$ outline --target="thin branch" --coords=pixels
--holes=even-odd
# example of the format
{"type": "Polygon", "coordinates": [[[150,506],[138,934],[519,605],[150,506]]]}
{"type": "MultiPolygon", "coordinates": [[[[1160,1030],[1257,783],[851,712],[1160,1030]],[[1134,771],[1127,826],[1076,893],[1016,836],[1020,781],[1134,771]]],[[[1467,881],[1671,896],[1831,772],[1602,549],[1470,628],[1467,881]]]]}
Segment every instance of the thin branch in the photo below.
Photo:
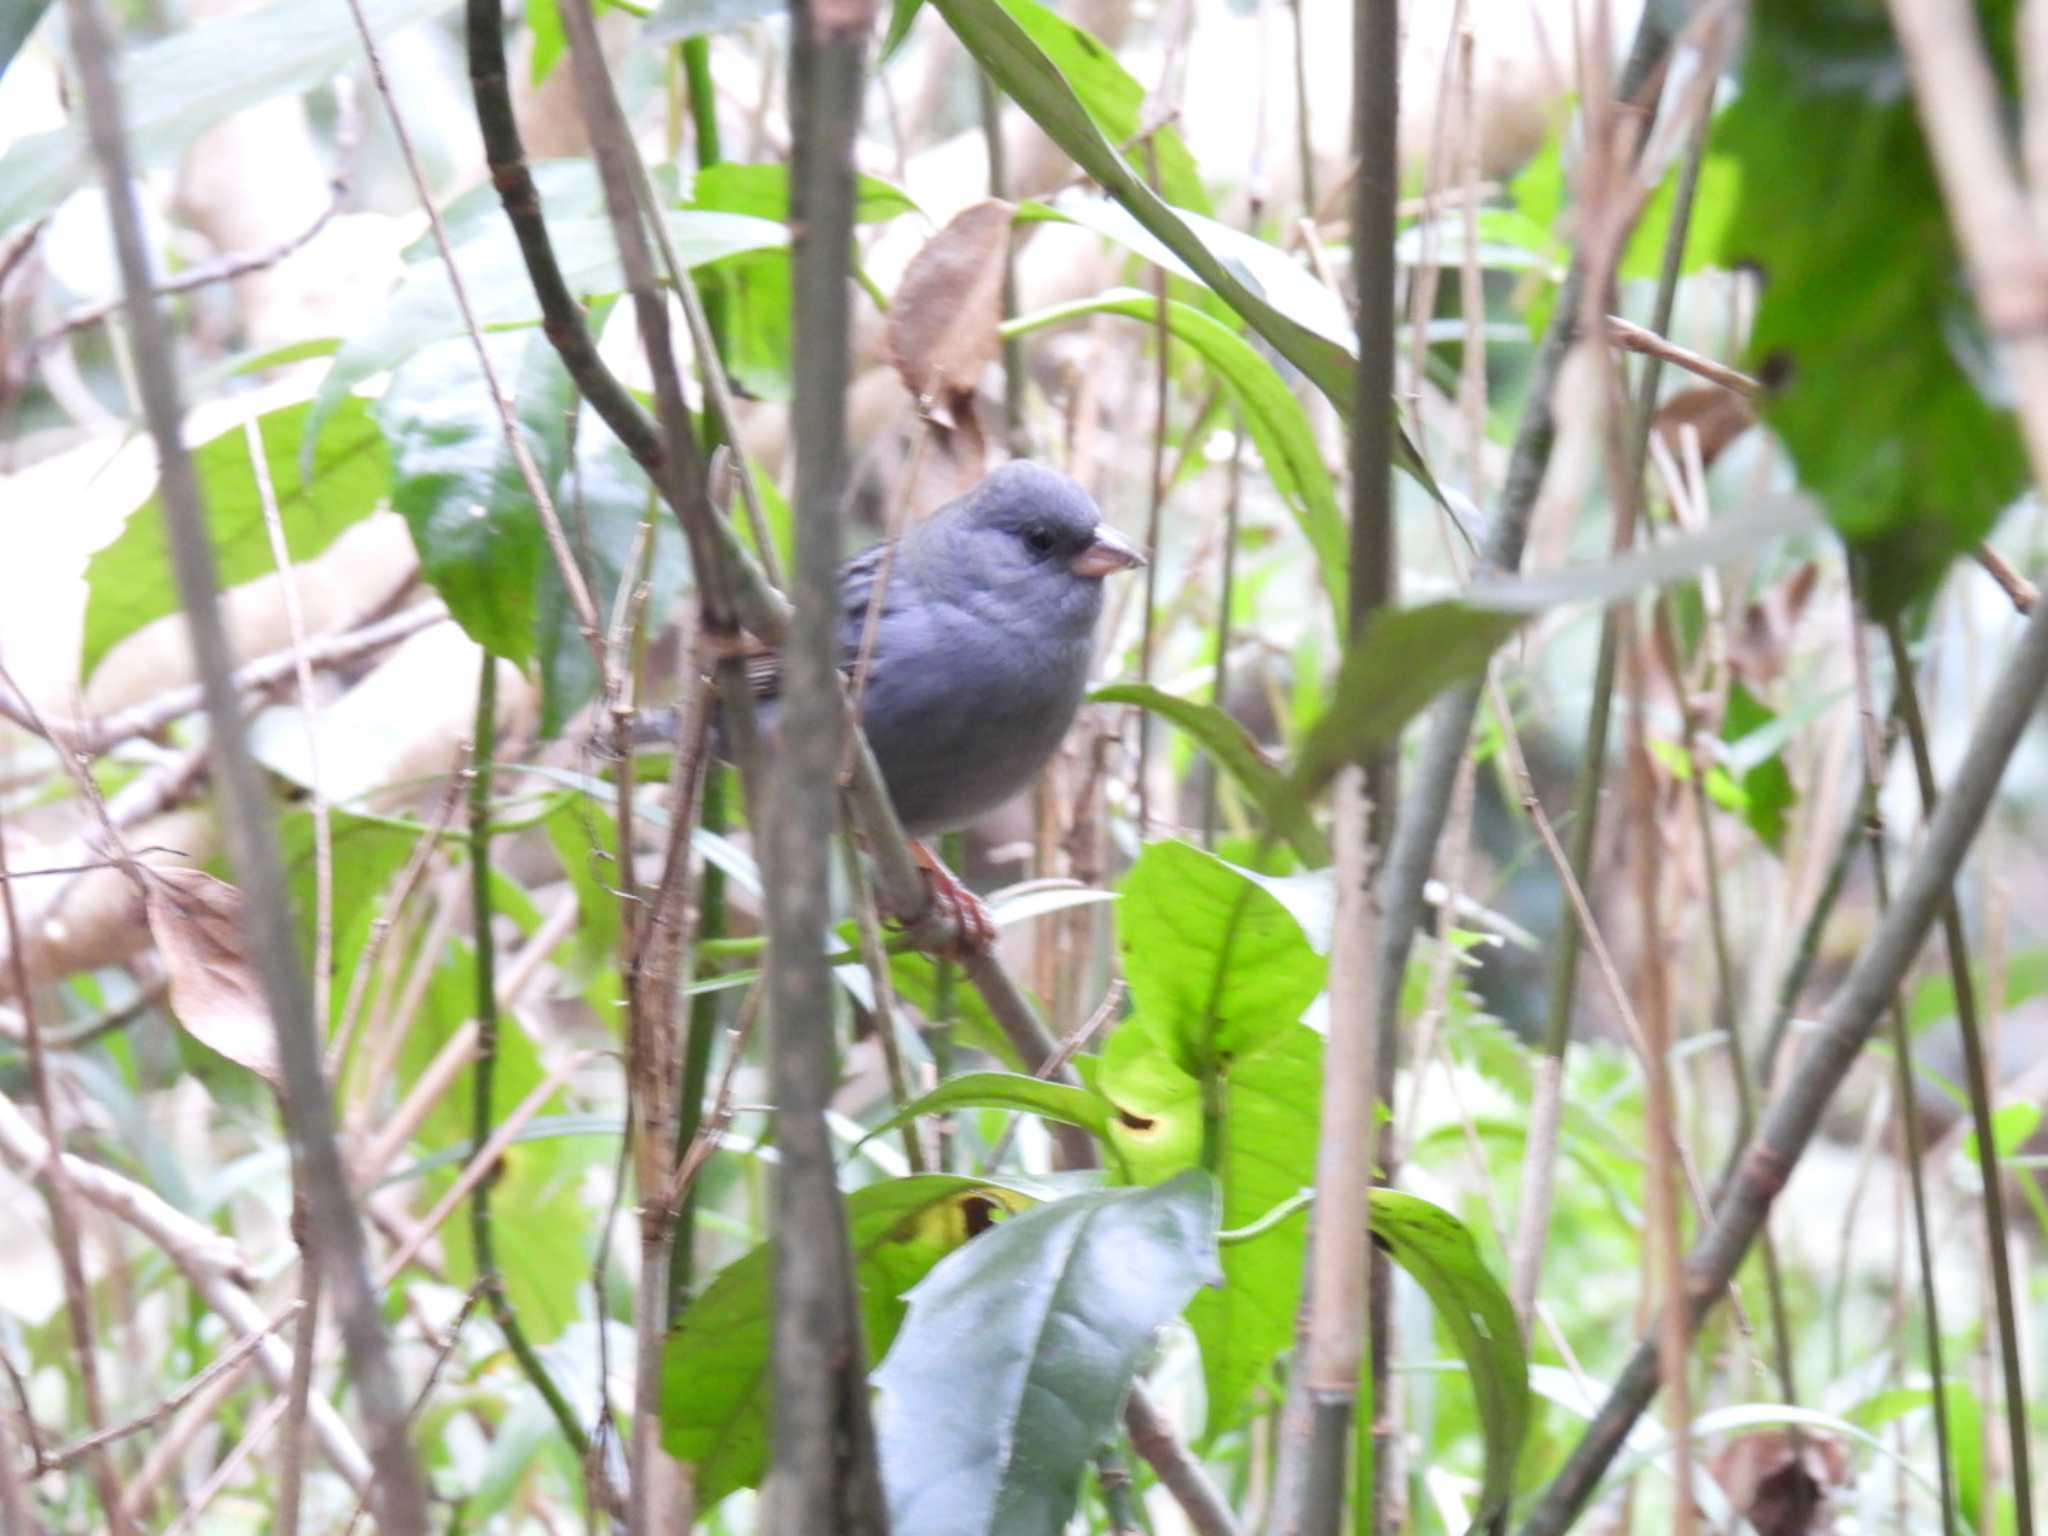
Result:
{"type": "MultiPolygon", "coordinates": [[[[1699,1238],[1688,1259],[1687,1326],[1694,1331],[1727,1285],[1818,1124],[1834,1090],[1850,1070],[1923,942],[1983,819],[2014,748],[2048,679],[2048,606],[2036,611],[1981,714],[1955,781],[1931,819],[1921,853],[1894,903],[1823,1012],[1807,1055],[1754,1137],[1709,1229],[1699,1238]]],[[[1574,1521],[1659,1383],[1655,1333],[1638,1345],[1592,1424],[1528,1517],[1522,1536],[1558,1536],[1574,1521]]]]}
{"type": "MultiPolygon", "coordinates": [[[[1943,936],[1955,1006],[1984,1210],[1985,1236],[2001,1361],[2017,1530],[2023,1536],[2033,1529],[2028,1381],[2023,1367],[2011,1259],[2010,1229],[2007,1222],[1983,1026],[1960,907],[1951,885],[1940,907],[1943,936]]],[[[1910,654],[1901,622],[1895,616],[1883,625],[1894,670],[1897,698],[1924,816],[1932,816],[1940,799],[1910,654]]],[[[1911,1121],[1917,1109],[1909,1097],[1899,1104],[1900,1117],[1911,1121]]]]}
{"type": "MultiPolygon", "coordinates": [[[[0,687],[0,715],[75,755],[94,759],[122,741],[152,735],[176,719],[205,707],[202,684],[181,687],[112,714],[78,721],[40,714],[12,687],[0,687]]],[[[302,656],[311,668],[341,666],[381,649],[448,617],[446,607],[435,599],[346,632],[309,638],[303,650],[292,646],[239,666],[231,676],[231,688],[240,693],[260,693],[294,676],[302,656]]]]}
{"type": "MultiPolygon", "coordinates": [[[[66,1316],[78,1372],[81,1404],[91,1433],[86,1441],[97,1493],[111,1531],[118,1536],[127,1529],[116,1471],[106,1452],[105,1419],[98,1367],[98,1338],[83,1261],[72,1190],[62,1157],[49,1157],[42,1168],[44,1190],[64,1293],[66,1316]]],[[[57,1149],[62,1143],[35,996],[27,970],[12,882],[8,871],[5,827],[0,825],[0,911],[4,911],[9,955],[22,1022],[31,1091],[43,1123],[46,1145],[57,1149]]]]}
{"type": "Polygon", "coordinates": [[[246,898],[247,952],[254,958],[278,1039],[288,1117],[305,1159],[311,1214],[324,1236],[323,1248],[362,1413],[370,1429],[383,1524],[396,1536],[425,1536],[425,1492],[403,1421],[384,1331],[368,1281],[363,1235],[335,1139],[333,1117],[268,803],[249,752],[231,679],[233,664],[216,592],[216,572],[194,469],[182,437],[183,418],[170,341],[154,301],[108,35],[96,0],[69,0],[73,41],[93,152],[100,168],[127,296],[138,388],[161,466],[160,491],[178,585],[206,694],[217,795],[234,867],[246,898]]]}
{"type": "MultiPolygon", "coordinates": [[[[497,658],[486,652],[480,666],[467,806],[475,1004],[479,1032],[472,1070],[471,1124],[473,1146],[483,1148],[489,1141],[494,1128],[493,1096],[499,1028],[489,826],[495,743],[497,658]]],[[[470,1234],[478,1282],[515,1362],[544,1402],[580,1462],[591,1447],[588,1432],[541,1359],[518,1318],[497,1269],[489,1198],[494,1180],[484,1176],[475,1186],[470,1205],[470,1234]]],[[[621,843],[632,835],[629,827],[620,828],[621,843]]]]}

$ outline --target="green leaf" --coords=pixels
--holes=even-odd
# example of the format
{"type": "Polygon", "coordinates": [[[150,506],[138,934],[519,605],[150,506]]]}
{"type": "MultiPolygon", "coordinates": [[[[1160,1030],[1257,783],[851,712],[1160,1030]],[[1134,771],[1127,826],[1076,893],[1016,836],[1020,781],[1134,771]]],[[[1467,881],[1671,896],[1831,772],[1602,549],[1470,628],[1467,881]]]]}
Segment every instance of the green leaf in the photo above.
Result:
{"type": "MultiPolygon", "coordinates": [[[[354,815],[332,807],[328,811],[332,849],[332,930],[334,938],[334,987],[330,1001],[335,1023],[345,1005],[349,982],[375,919],[382,914],[384,893],[428,831],[424,826],[354,815]]],[[[305,955],[314,955],[314,924],[317,914],[313,820],[308,810],[292,808],[279,819],[279,833],[282,857],[305,955]]]]}
{"type": "MultiPolygon", "coordinates": [[[[391,488],[391,464],[382,439],[364,403],[347,400],[338,411],[305,479],[300,476],[299,446],[310,407],[302,403],[266,413],[257,423],[288,547],[295,562],[308,560],[329,546],[348,527],[375,510],[391,488]]],[[[181,606],[171,572],[160,499],[155,495],[129,516],[119,537],[89,558],[85,574],[88,589],[80,670],[88,675],[114,643],[181,606]]],[[[273,572],[275,564],[243,428],[235,426],[199,446],[192,455],[221,586],[230,587],[273,572]]]]}
{"type": "MultiPolygon", "coordinates": [[[[408,523],[423,571],[467,634],[488,651],[523,665],[533,653],[535,588],[545,553],[538,512],[508,447],[470,342],[464,338],[430,346],[397,371],[376,412],[391,446],[396,473],[392,502],[408,523]]],[[[547,381],[539,390],[518,390],[520,426],[537,466],[559,460],[567,434],[562,410],[568,384],[557,360],[532,353],[525,338],[492,338],[492,349],[501,368],[523,351],[528,355],[524,376],[547,381]]]]}
{"type": "Polygon", "coordinates": [[[33,31],[50,4],[50,0],[21,0],[0,13],[0,75],[4,75],[8,65],[33,31]]]}
{"type": "MultiPolygon", "coordinates": [[[[1002,0],[1004,9],[1064,79],[1109,145],[1124,145],[1137,138],[1150,126],[1145,116],[1146,91],[1098,38],[1035,0],[1002,0]]],[[[1157,158],[1157,190],[1167,204],[1206,213],[1211,205],[1194,160],[1177,129],[1168,124],[1152,134],[1149,142],[1157,158]]],[[[1140,165],[1148,165],[1148,155],[1143,148],[1136,151],[1140,165]]]]}
{"type": "Polygon", "coordinates": [[[1728,747],[1730,773],[1737,775],[1743,798],[1743,814],[1748,825],[1773,853],[1782,853],[1789,809],[1798,799],[1783,757],[1783,739],[1775,731],[1779,717],[1738,679],[1731,681],[1721,737],[1728,747]],[[1768,750],[1753,757],[1744,750],[1748,743],[1769,737],[1768,750]]]}
{"type": "MultiPolygon", "coordinates": [[[[773,1318],[770,1247],[763,1244],[720,1272],[680,1316],[666,1343],[662,1385],[662,1442],[669,1454],[695,1466],[698,1507],[707,1509],[735,1489],[757,1486],[766,1469],[771,1385],[769,1352],[773,1318]]],[[[880,1358],[895,1338],[905,1312],[903,1297],[941,1259],[987,1227],[994,1216],[1023,1210],[1031,1198],[985,1181],[951,1175],[922,1175],[864,1187],[845,1196],[865,1340],[871,1358],[880,1358]]]]}
{"type": "MultiPolygon", "coordinates": [[[[380,319],[344,343],[318,390],[309,430],[321,431],[327,414],[362,381],[392,368],[430,344],[467,334],[444,267],[437,254],[411,263],[380,319]]],[[[536,325],[541,313],[510,226],[500,217],[480,220],[477,236],[455,246],[454,255],[479,326],[500,329],[536,325]]],[[[691,267],[738,253],[787,245],[788,229],[779,222],[704,210],[681,210],[665,216],[679,262],[691,267]]],[[[619,293],[624,283],[609,218],[591,216],[550,220],[550,236],[570,292],[587,302],[619,293]]]]}
{"type": "Polygon", "coordinates": [[[1441,692],[1482,676],[1495,650],[1527,619],[1524,614],[1458,600],[1444,600],[1415,606],[1375,611],[1346,644],[1327,706],[1300,746],[1292,778],[1298,804],[1314,794],[1346,762],[1356,762],[1398,738],[1405,725],[1441,692]]]}
{"type": "MultiPolygon", "coordinates": [[[[1937,583],[1951,557],[1976,543],[2029,478],[1992,347],[1975,310],[1905,79],[1904,65],[1882,11],[1855,0],[1774,0],[1756,7],[1741,92],[1716,125],[1714,147],[1740,167],[1740,193],[1720,251],[1724,266],[1754,260],[1766,274],[1750,344],[1757,369],[1787,376],[1762,402],[1763,418],[1788,448],[1802,484],[1821,499],[1836,530],[1868,562],[1870,603],[1880,616],[1890,614],[1937,583]]],[[[2003,28],[1990,21],[1990,35],[2011,37],[2010,5],[2003,28]]]]}
{"type": "Polygon", "coordinates": [[[945,1081],[889,1117],[862,1137],[855,1149],[924,1115],[937,1115],[970,1108],[991,1108],[1030,1114],[1082,1127],[1100,1136],[1105,1135],[1112,1112],[1110,1105],[1095,1093],[1079,1087],[1015,1073],[986,1071],[960,1074],[945,1081]]]}
{"type": "Polygon", "coordinates": [[[566,51],[566,38],[561,22],[557,0],[525,0],[525,14],[528,27],[533,37],[529,75],[529,83],[536,88],[546,79],[566,51]]]}
{"type": "Polygon", "coordinates": [[[1123,883],[1117,923],[1119,947],[1138,1020],[1170,1042],[1178,1063],[1195,1075],[1222,1067],[1269,1036],[1295,1024],[1323,986],[1328,963],[1312,947],[1296,915],[1260,879],[1187,843],[1167,840],[1147,845],[1123,883]]]}
{"type": "MultiPolygon", "coordinates": [[[[1306,1024],[1290,1023],[1236,1053],[1212,1081],[1214,1151],[1209,1164],[1221,1189],[1223,1226],[1234,1229],[1256,1224],[1314,1180],[1323,1049],[1322,1037],[1306,1024]]],[[[1201,1350],[1209,1434],[1240,1425],[1252,1409],[1252,1392],[1293,1341],[1309,1218],[1302,1211],[1221,1252],[1223,1286],[1196,1294],[1184,1314],[1201,1350]]],[[[1151,1184],[1201,1164],[1205,1126],[1203,1081],[1180,1067],[1168,1042],[1140,1016],[1124,1023],[1108,1040],[1097,1075],[1098,1087],[1116,1108],[1109,1135],[1136,1183],[1151,1184]]]]}
{"type": "Polygon", "coordinates": [[[1273,826],[1287,837],[1304,863],[1314,867],[1329,863],[1327,843],[1298,800],[1286,795],[1287,777],[1265,754],[1239,723],[1216,706],[1186,699],[1147,684],[1117,684],[1097,689],[1089,695],[1092,702],[1131,704],[1147,709],[1188,732],[1255,803],[1273,826]]]}
{"type": "MultiPolygon", "coordinates": [[[[322,0],[280,0],[276,4],[191,27],[126,55],[118,68],[129,151],[137,171],[175,163],[206,129],[239,111],[283,95],[308,91],[361,64],[361,42],[349,10],[322,0]]],[[[16,139],[0,159],[0,233],[45,214],[73,190],[99,181],[81,126],[72,126],[16,139]]],[[[365,20],[374,35],[388,42],[395,33],[450,9],[455,0],[364,0],[365,20]]]]}
{"type": "MultiPolygon", "coordinates": [[[[1188,305],[1169,300],[1166,320],[1173,335],[1193,348],[1229,394],[1267,467],[1268,475],[1314,549],[1324,583],[1338,616],[1348,612],[1348,533],[1340,501],[1305,411],[1269,362],[1254,347],[1217,320],[1188,305]]],[[[1090,299],[1047,309],[1006,323],[1003,334],[1014,335],[1098,313],[1116,313],[1151,324],[1158,314],[1155,297],[1132,290],[1113,290],[1090,299]]]]}
{"type": "Polygon", "coordinates": [[[892,0],[890,21],[877,62],[878,69],[885,66],[894,59],[908,37],[912,27],[923,6],[924,0],[892,0]]]}
{"type": "Polygon", "coordinates": [[[697,280],[708,309],[719,316],[718,334],[728,373],[738,388],[751,398],[777,402],[788,401],[793,390],[793,315],[790,255],[782,249],[731,256],[698,269],[697,280]]]}
{"type": "MultiPolygon", "coordinates": [[[[609,623],[620,581],[633,579],[626,569],[641,521],[652,513],[652,557],[649,569],[649,595],[642,614],[643,632],[654,633],[688,585],[688,569],[678,525],[655,501],[649,478],[591,408],[585,405],[575,439],[575,463],[554,477],[554,497],[602,623],[609,623]]],[[[573,715],[596,696],[599,680],[595,661],[569,602],[557,562],[544,554],[540,567],[534,619],[541,688],[541,731],[554,738],[573,715]]],[[[564,393],[561,420],[567,420],[574,398],[564,393]]],[[[535,336],[528,345],[552,352],[543,339],[535,336]]]]}
{"type": "MultiPolygon", "coordinates": [[[[1109,1037],[1097,1085],[1117,1111],[1108,1133],[1137,1183],[1152,1183],[1202,1163],[1220,1182],[1223,1226],[1249,1227],[1313,1180],[1320,1098],[1322,1038],[1299,1020],[1322,986],[1328,965],[1274,885],[1180,842],[1147,845],[1124,884],[1117,933],[1136,1012],[1109,1037]]],[[[1250,1392],[1292,1338],[1307,1218],[1297,1216],[1222,1253],[1223,1288],[1196,1296],[1186,1315],[1201,1347],[1211,1430],[1229,1427],[1243,1418],[1250,1392]]]]}
{"type": "Polygon", "coordinates": [[[1530,1422],[1528,1364],[1519,1327],[1508,1297],[1480,1256],[1469,1230],[1447,1211],[1414,1196],[1388,1189],[1370,1191],[1370,1224],[1373,1234],[1388,1246],[1395,1261],[1419,1283],[1454,1340],[1475,1397],[1484,1438],[1484,1472],[1471,1530],[1482,1531],[1513,1493],[1514,1472],[1530,1422]]]}
{"type": "Polygon", "coordinates": [[[1082,1468],[1107,1435],[1157,1328],[1178,1313],[1198,1288],[1216,1278],[1216,1191],[1206,1174],[1194,1170],[1153,1189],[1096,1191],[1041,1205],[1014,1217],[940,1262],[910,1295],[910,1313],[875,1377],[878,1452],[895,1536],[1058,1536],[1075,1509],[1082,1468]]]}
{"type": "MultiPolygon", "coordinates": [[[[789,218],[788,167],[780,162],[754,163],[723,161],[699,169],[691,180],[684,201],[686,207],[785,222],[789,218]]],[[[907,193],[882,179],[860,173],[855,176],[855,222],[880,222],[920,210],[907,193]]]]}

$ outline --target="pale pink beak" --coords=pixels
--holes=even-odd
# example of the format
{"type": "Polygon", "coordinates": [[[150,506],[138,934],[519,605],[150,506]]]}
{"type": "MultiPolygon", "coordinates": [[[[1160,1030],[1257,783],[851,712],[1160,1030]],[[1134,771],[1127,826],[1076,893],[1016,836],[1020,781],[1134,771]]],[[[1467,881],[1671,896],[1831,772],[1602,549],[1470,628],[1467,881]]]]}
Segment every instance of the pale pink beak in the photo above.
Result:
{"type": "Polygon", "coordinates": [[[1145,555],[1133,544],[1105,524],[1099,526],[1093,542],[1071,560],[1070,567],[1076,574],[1086,578],[1099,579],[1119,571],[1142,567],[1148,563],[1145,555]]]}

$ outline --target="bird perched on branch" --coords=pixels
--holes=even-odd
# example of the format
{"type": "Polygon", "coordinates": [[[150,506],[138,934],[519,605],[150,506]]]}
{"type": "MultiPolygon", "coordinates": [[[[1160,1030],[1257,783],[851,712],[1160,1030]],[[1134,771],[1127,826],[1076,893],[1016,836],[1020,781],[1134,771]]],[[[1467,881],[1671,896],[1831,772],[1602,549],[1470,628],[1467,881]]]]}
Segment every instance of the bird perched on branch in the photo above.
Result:
{"type": "MultiPolygon", "coordinates": [[[[896,539],[873,547],[844,564],[839,578],[841,666],[898,817],[914,839],[963,827],[1023,790],[1056,750],[1073,722],[1086,687],[1106,576],[1146,564],[1144,554],[1107,525],[1087,492],[1073,480],[1034,462],[1009,462],[896,539]]],[[[988,910],[919,843],[920,860],[963,948],[987,949],[996,936],[988,910]]],[[[766,651],[748,659],[765,731],[773,732],[780,658],[766,651]]]]}

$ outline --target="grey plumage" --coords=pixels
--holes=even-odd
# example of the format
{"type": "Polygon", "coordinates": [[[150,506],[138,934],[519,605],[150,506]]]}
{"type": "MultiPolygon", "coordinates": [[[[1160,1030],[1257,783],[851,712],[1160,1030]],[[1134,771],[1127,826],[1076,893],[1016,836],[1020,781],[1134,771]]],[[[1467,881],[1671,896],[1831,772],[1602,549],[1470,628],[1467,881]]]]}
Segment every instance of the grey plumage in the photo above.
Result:
{"type": "MultiPolygon", "coordinates": [[[[1070,478],[1026,460],[1007,464],[901,536],[891,557],[862,700],[861,719],[901,821],[914,837],[958,828],[1002,804],[1026,786],[1067,734],[1085,689],[1106,574],[1144,563],[1137,551],[1106,526],[1089,495],[1070,478]]],[[[876,546],[847,562],[841,573],[840,665],[851,678],[886,546],[876,546]]],[[[756,671],[763,701],[773,699],[777,681],[772,664],[756,671]]],[[[764,710],[763,726],[773,732],[773,704],[764,710]]]]}

